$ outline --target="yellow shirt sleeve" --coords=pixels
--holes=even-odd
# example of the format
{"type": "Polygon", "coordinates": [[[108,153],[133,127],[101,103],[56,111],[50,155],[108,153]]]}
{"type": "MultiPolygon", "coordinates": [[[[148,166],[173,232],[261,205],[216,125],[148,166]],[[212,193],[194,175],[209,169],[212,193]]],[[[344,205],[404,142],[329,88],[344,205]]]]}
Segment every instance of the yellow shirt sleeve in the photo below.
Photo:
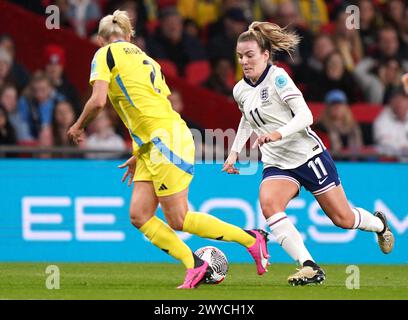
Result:
{"type": "Polygon", "coordinates": [[[94,81],[97,80],[102,80],[106,81],[110,84],[111,76],[111,72],[107,64],[107,51],[108,47],[103,47],[98,50],[95,54],[92,61],[91,65],[90,84],[93,85],[94,81]]]}

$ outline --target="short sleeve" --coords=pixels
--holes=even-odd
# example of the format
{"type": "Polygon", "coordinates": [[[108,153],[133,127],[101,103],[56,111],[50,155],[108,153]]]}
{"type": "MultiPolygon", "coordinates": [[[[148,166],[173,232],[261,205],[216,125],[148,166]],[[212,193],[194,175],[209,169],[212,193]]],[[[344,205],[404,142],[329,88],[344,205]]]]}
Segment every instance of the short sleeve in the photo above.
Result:
{"type": "Polygon", "coordinates": [[[107,61],[107,47],[102,47],[104,48],[99,49],[95,54],[92,61],[91,66],[90,80],[89,81],[92,86],[94,82],[96,80],[103,80],[109,82],[110,82],[111,77],[111,73],[108,66],[107,61]]]}
{"type": "Polygon", "coordinates": [[[301,92],[297,87],[293,81],[286,72],[282,69],[278,69],[278,70],[273,76],[273,78],[274,86],[278,95],[281,99],[282,101],[286,102],[288,99],[296,97],[301,97],[303,96],[301,92]]]}

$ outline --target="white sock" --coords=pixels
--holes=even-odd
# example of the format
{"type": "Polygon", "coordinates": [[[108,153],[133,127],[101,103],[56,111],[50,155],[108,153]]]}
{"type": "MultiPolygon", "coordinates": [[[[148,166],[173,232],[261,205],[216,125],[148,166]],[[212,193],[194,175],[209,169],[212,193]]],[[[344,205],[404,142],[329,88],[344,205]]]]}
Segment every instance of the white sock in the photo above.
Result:
{"type": "Polygon", "coordinates": [[[366,210],[362,208],[352,208],[352,210],[355,216],[355,221],[353,227],[353,229],[358,229],[366,231],[380,232],[384,230],[384,225],[382,221],[377,217],[372,214],[366,210]]]}
{"type": "Polygon", "coordinates": [[[286,215],[285,212],[280,212],[273,215],[266,220],[266,222],[269,226],[272,233],[276,238],[281,247],[287,252],[290,257],[296,261],[301,265],[307,260],[314,261],[304,244],[301,236],[297,229],[286,215]]]}

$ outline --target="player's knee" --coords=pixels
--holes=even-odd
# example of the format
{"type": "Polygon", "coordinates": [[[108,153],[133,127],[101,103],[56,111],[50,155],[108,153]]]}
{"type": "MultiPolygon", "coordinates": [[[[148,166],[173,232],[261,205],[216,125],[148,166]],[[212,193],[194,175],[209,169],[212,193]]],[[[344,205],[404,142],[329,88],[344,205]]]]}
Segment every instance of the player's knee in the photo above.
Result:
{"type": "Polygon", "coordinates": [[[268,217],[279,212],[281,212],[285,211],[285,207],[277,201],[276,201],[269,199],[260,202],[261,208],[264,215],[264,216],[268,216],[268,217]]]}
{"type": "Polygon", "coordinates": [[[352,228],[354,224],[354,220],[350,217],[346,215],[336,215],[336,216],[332,218],[332,222],[338,227],[345,229],[352,229],[352,228]]]}
{"type": "Polygon", "coordinates": [[[162,205],[162,209],[168,224],[172,229],[178,231],[182,231],[186,213],[187,215],[188,207],[166,206],[162,205]]]}
{"type": "Polygon", "coordinates": [[[141,227],[152,217],[149,215],[143,214],[143,212],[138,210],[135,208],[131,208],[130,211],[130,221],[132,225],[139,229],[141,227]]]}
{"type": "Polygon", "coordinates": [[[131,215],[130,217],[130,221],[133,226],[139,229],[140,228],[142,227],[145,222],[148,222],[143,220],[145,219],[141,219],[140,217],[131,215]]]}
{"type": "Polygon", "coordinates": [[[184,220],[184,216],[180,215],[173,217],[167,219],[167,221],[170,227],[174,230],[178,231],[182,231],[183,230],[184,220]]]}

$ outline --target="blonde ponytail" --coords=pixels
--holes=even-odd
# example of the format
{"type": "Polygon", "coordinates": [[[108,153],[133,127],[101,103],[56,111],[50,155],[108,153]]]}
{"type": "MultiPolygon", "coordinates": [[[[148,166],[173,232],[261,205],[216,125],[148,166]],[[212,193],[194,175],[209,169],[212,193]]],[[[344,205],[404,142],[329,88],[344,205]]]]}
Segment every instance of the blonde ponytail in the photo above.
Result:
{"type": "Polygon", "coordinates": [[[293,52],[300,41],[300,37],[296,33],[292,32],[286,30],[286,27],[282,28],[276,24],[267,22],[261,22],[255,21],[249,26],[248,31],[243,32],[238,38],[238,42],[241,42],[253,40],[257,42],[262,51],[269,51],[270,55],[272,56],[274,52],[281,51],[286,51],[291,57],[291,52],[293,52]]]}
{"type": "Polygon", "coordinates": [[[125,37],[125,36],[129,35],[133,37],[134,33],[131,22],[128,15],[126,11],[116,10],[112,15],[108,15],[101,19],[99,26],[98,35],[105,39],[105,40],[109,40],[110,36],[113,35],[125,37]]]}

